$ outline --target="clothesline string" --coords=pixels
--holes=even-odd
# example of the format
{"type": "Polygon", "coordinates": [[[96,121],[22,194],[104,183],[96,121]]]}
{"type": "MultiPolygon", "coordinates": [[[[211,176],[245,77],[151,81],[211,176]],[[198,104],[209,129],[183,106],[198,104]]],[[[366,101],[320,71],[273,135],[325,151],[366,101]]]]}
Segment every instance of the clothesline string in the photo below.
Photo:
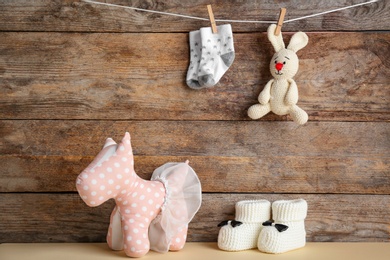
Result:
{"type": "MultiPolygon", "coordinates": [[[[135,7],[119,5],[89,0],[81,0],[84,2],[94,4],[120,8],[129,9],[146,12],[159,14],[164,15],[174,16],[184,18],[198,20],[209,21],[209,19],[207,18],[192,16],[174,13],[158,11],[139,8],[135,7]]],[[[287,23],[305,19],[323,15],[329,13],[336,12],[356,7],[371,4],[380,0],[371,0],[366,2],[365,2],[348,6],[330,10],[322,12],[304,16],[291,19],[283,21],[287,23]]],[[[269,24],[276,23],[276,21],[246,20],[237,20],[219,19],[215,19],[216,22],[239,23],[264,23],[269,24]]]]}

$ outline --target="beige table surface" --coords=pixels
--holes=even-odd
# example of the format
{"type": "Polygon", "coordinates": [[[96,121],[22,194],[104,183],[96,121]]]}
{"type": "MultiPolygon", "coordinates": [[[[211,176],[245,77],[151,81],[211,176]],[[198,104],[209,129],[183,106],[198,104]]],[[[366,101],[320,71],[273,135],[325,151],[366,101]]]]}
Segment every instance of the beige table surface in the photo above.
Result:
{"type": "MultiPolygon", "coordinates": [[[[170,252],[162,254],[151,251],[141,259],[177,260],[175,259],[194,260],[231,260],[235,259],[262,260],[277,260],[281,259],[298,260],[304,260],[308,259],[313,260],[335,260],[339,259],[346,260],[358,260],[362,259],[375,260],[390,260],[390,243],[308,243],[304,248],[277,255],[268,254],[262,253],[256,249],[239,252],[226,252],[218,249],[216,243],[187,243],[184,249],[178,252],[170,252]]],[[[48,259],[53,260],[86,260],[91,259],[95,260],[108,259],[127,259],[123,251],[111,251],[105,243],[64,243],[20,244],[9,244],[5,243],[0,245],[0,260],[44,260],[48,259]]]]}

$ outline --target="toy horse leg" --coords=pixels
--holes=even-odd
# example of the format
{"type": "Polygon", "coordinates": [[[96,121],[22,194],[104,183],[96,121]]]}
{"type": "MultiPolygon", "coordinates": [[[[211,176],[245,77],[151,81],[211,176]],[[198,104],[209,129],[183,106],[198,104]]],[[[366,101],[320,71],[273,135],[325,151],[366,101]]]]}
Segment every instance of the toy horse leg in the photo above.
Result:
{"type": "Polygon", "coordinates": [[[308,120],[308,115],[304,110],[299,107],[295,105],[294,104],[291,108],[290,113],[289,113],[293,120],[295,122],[301,125],[305,124],[308,120]]]}
{"type": "Polygon", "coordinates": [[[256,104],[251,106],[248,110],[248,116],[253,119],[258,119],[262,117],[271,111],[270,103],[268,103],[263,105],[261,104],[256,104]]]}
{"type": "Polygon", "coordinates": [[[169,249],[171,251],[177,251],[181,250],[184,246],[186,241],[187,235],[188,227],[187,225],[179,231],[172,239],[169,249]]]}
{"type": "Polygon", "coordinates": [[[116,205],[111,214],[110,220],[109,231],[108,229],[107,240],[106,238],[109,247],[113,250],[123,250],[123,234],[121,224],[121,215],[116,205]]]}
{"type": "Polygon", "coordinates": [[[150,220],[148,224],[143,217],[137,217],[133,218],[129,218],[128,220],[123,220],[122,223],[124,235],[124,250],[127,256],[132,257],[141,257],[145,255],[149,251],[150,247],[150,243],[148,237],[148,229],[150,222],[150,220]]]}

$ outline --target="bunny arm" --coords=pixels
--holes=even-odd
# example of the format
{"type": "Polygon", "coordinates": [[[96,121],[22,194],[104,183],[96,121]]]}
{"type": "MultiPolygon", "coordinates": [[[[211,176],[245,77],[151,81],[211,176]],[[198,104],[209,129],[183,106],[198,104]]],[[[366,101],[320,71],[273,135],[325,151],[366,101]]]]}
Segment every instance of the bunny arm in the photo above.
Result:
{"type": "Polygon", "coordinates": [[[266,85],[259,95],[258,97],[258,101],[263,105],[268,103],[270,99],[271,94],[270,93],[271,87],[274,81],[274,79],[271,79],[266,85]]]}
{"type": "Polygon", "coordinates": [[[295,105],[298,101],[298,88],[296,83],[293,79],[289,79],[288,81],[289,85],[288,91],[287,91],[284,102],[285,102],[286,105],[295,105]]]}

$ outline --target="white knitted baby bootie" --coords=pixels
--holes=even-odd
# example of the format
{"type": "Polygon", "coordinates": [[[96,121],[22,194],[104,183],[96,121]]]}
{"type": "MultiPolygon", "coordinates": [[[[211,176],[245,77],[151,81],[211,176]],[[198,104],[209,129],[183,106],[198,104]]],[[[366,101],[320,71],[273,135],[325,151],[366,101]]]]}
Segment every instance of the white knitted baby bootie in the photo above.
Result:
{"type": "Polygon", "coordinates": [[[238,251],[256,248],[259,234],[262,228],[262,223],[270,218],[271,205],[269,201],[265,200],[246,200],[237,202],[235,206],[236,212],[235,220],[224,221],[219,224],[221,227],[218,238],[218,247],[223,250],[230,251],[238,251]]]}
{"type": "Polygon", "coordinates": [[[263,223],[264,227],[260,233],[258,241],[258,249],[263,252],[276,254],[285,252],[305,246],[306,240],[306,235],[304,223],[307,213],[307,202],[301,198],[297,200],[282,200],[273,202],[272,207],[272,212],[274,223],[268,221],[263,223]]]}

